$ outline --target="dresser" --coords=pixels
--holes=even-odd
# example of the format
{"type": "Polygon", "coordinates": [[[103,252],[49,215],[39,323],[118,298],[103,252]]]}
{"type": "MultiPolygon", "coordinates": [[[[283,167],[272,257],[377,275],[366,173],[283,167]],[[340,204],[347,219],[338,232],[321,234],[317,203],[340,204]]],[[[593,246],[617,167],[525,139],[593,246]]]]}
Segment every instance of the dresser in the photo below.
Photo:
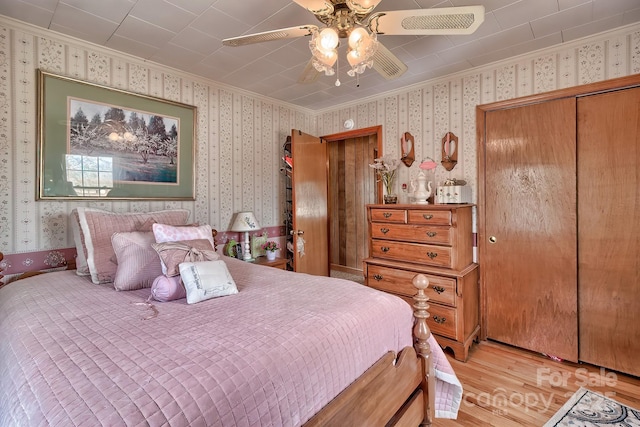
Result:
{"type": "Polygon", "coordinates": [[[457,360],[466,361],[469,349],[479,332],[479,283],[478,266],[473,261],[472,204],[458,204],[454,205],[367,205],[369,248],[369,257],[362,261],[366,285],[399,296],[411,304],[415,290],[411,281],[418,272],[426,275],[430,283],[426,292],[430,303],[428,324],[437,341],[443,348],[450,347],[457,360]]]}

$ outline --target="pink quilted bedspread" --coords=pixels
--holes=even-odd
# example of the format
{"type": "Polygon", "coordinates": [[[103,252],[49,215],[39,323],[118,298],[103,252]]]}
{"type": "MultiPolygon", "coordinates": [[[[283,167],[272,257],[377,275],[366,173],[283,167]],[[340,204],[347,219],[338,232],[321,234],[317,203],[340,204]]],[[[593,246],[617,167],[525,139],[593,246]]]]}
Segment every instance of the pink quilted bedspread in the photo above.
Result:
{"type": "MultiPolygon", "coordinates": [[[[68,271],[49,273],[13,283],[0,289],[0,426],[209,426],[296,426],[305,422],[389,350],[397,351],[411,344],[412,309],[398,298],[346,281],[287,272],[225,258],[240,293],[191,305],[184,300],[154,304],[158,316],[145,320],[154,310],[135,303],[145,302],[151,290],[118,292],[104,285],[97,285],[68,271]]],[[[455,416],[461,397],[461,389],[446,358],[432,339],[438,374],[437,416],[455,416]]]]}

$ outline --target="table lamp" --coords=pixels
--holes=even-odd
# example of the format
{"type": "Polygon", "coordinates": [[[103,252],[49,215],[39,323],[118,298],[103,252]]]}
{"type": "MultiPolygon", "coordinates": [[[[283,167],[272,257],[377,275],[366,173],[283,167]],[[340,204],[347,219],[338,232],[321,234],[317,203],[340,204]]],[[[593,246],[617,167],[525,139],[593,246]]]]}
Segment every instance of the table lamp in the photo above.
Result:
{"type": "Polygon", "coordinates": [[[244,238],[242,255],[244,261],[253,261],[250,249],[249,231],[259,230],[261,228],[252,212],[248,211],[249,212],[241,212],[237,214],[230,231],[240,232],[244,232],[244,238]]]}

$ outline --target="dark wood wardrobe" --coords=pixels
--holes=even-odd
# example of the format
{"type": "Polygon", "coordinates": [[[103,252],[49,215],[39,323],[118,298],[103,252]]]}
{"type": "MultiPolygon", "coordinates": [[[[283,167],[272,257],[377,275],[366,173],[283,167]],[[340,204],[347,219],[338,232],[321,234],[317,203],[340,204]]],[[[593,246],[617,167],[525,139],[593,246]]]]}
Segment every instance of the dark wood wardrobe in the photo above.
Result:
{"type": "Polygon", "coordinates": [[[640,150],[640,75],[626,77],[477,107],[479,178],[478,209],[478,242],[481,277],[482,336],[488,338],[573,361],[581,361],[640,376],[640,366],[637,362],[640,351],[640,194],[639,186],[640,150]]]}

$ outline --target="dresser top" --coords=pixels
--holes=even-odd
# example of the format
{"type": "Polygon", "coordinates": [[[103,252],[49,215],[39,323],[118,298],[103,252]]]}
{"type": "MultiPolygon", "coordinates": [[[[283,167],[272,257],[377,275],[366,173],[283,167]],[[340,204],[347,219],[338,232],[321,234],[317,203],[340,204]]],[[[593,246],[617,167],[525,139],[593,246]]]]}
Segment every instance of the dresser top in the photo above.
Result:
{"type": "Polygon", "coordinates": [[[396,209],[409,209],[407,210],[415,209],[426,210],[424,209],[433,210],[448,210],[460,208],[471,207],[477,206],[474,204],[464,203],[466,204],[367,204],[366,207],[369,208],[396,209]]]}

